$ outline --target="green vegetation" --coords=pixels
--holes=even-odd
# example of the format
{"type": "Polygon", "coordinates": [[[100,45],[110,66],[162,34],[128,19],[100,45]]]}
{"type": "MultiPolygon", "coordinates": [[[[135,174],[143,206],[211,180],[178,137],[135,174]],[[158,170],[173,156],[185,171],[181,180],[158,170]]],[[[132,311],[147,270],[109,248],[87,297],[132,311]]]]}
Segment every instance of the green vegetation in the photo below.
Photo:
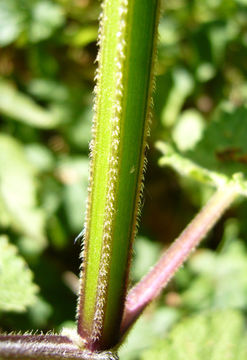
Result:
{"type": "MultiPolygon", "coordinates": [[[[78,285],[80,244],[74,244],[74,239],[83,226],[88,182],[88,146],[91,135],[92,111],[98,19],[100,10],[98,1],[82,0],[0,0],[0,217],[0,269],[0,332],[54,329],[59,332],[63,327],[74,327],[75,308],[78,285]],[[10,300],[13,292],[17,295],[12,304],[10,300]]],[[[247,134],[247,74],[246,61],[247,29],[247,4],[245,0],[196,0],[192,1],[174,0],[169,3],[165,2],[159,27],[160,39],[156,69],[156,90],[154,98],[153,121],[143,201],[143,214],[133,256],[132,281],[137,282],[158,257],[161,249],[168,246],[215,191],[213,187],[220,187],[231,181],[241,194],[246,195],[247,134]]],[[[151,305],[136,324],[120,351],[121,360],[170,358],[181,359],[185,351],[190,358],[220,359],[246,359],[246,335],[243,324],[246,320],[247,298],[246,240],[247,236],[246,218],[247,214],[246,204],[240,197],[219,223],[155,303],[151,305]],[[187,337],[189,333],[194,340],[191,346],[187,337]],[[201,342],[211,344],[206,349],[201,342]]]]}

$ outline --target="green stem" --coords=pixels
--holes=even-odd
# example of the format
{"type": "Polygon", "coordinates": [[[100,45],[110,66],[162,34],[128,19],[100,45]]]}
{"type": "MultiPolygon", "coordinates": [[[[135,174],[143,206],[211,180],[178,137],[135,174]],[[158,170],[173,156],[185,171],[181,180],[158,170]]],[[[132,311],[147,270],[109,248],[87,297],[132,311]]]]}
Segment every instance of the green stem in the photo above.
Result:
{"type": "Polygon", "coordinates": [[[108,349],[116,345],[119,340],[120,326],[128,281],[129,266],[133,239],[135,235],[142,184],[144,163],[144,154],[149,125],[155,43],[159,10],[159,0],[104,0],[103,5],[103,13],[101,19],[97,79],[93,136],[91,147],[91,154],[92,158],[87,213],[85,229],[85,248],[83,256],[85,260],[82,273],[78,309],[78,332],[86,341],[87,348],[94,350],[108,349]]]}

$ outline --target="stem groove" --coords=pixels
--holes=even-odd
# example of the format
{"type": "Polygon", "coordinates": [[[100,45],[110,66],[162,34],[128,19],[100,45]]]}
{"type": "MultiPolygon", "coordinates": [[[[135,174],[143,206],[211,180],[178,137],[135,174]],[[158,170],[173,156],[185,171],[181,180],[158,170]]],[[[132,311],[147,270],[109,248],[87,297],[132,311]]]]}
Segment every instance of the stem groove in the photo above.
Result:
{"type": "Polygon", "coordinates": [[[106,0],[102,4],[103,10],[100,21],[98,67],[96,75],[95,102],[94,109],[95,113],[93,123],[93,139],[91,143],[91,158],[90,181],[85,230],[85,247],[83,256],[85,260],[81,277],[80,293],[78,305],[78,332],[86,341],[87,348],[94,350],[109,349],[119,341],[120,326],[128,281],[129,266],[132,249],[132,244],[135,234],[142,188],[143,170],[145,162],[144,155],[149,125],[153,73],[154,53],[160,0],[106,0]]]}

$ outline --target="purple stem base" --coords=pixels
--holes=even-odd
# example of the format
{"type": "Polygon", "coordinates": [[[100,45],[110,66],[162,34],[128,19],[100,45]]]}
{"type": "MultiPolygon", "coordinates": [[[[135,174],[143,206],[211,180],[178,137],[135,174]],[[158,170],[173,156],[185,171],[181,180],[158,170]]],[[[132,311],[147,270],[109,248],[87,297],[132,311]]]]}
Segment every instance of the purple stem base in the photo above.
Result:
{"type": "Polygon", "coordinates": [[[59,335],[0,335],[0,360],[118,360],[118,356],[110,351],[100,352],[90,352],[90,351],[78,348],[68,337],[59,335]]]}
{"type": "Polygon", "coordinates": [[[121,328],[121,334],[124,335],[149,303],[157,297],[175,273],[188,257],[193,252],[195,248],[211,229],[222,215],[225,210],[229,207],[236,197],[237,193],[234,187],[235,186],[227,185],[215,193],[209,201],[164,254],[157,263],[141,281],[137,285],[132,288],[127,296],[121,328]]]}

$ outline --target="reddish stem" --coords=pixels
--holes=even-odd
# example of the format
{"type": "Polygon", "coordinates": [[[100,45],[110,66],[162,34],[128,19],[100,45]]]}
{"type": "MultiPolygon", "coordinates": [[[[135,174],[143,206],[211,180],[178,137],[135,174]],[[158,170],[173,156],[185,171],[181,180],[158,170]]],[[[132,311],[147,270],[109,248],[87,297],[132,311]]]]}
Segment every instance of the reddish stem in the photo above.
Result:
{"type": "Polygon", "coordinates": [[[218,190],[170,247],[162,256],[158,262],[140,282],[130,290],[127,296],[121,328],[121,334],[124,335],[129,328],[135,321],[149,303],[157,297],[178,269],[212,228],[224,212],[231,204],[234,200],[237,194],[236,189],[230,185],[225,185],[222,189],[218,190]]]}
{"type": "Polygon", "coordinates": [[[0,359],[3,360],[71,360],[118,360],[118,357],[116,353],[108,352],[91,352],[85,349],[81,349],[66,336],[56,335],[0,335],[0,359]]]}

